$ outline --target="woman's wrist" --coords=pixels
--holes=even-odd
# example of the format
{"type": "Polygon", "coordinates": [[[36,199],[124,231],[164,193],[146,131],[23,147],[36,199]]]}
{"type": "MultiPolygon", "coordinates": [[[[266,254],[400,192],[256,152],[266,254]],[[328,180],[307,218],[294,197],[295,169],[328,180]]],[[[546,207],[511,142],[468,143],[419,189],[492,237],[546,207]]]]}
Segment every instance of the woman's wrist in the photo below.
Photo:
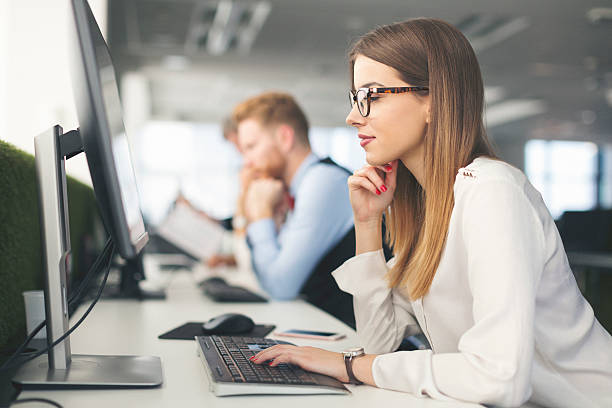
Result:
{"type": "Polygon", "coordinates": [[[355,378],[365,384],[376,386],[373,377],[372,369],[374,360],[378,356],[375,354],[367,354],[353,360],[352,370],[355,378]]]}
{"type": "Polygon", "coordinates": [[[373,229],[380,228],[382,221],[382,215],[362,220],[359,220],[355,218],[354,222],[356,227],[359,227],[363,229],[373,229]]]}
{"type": "Polygon", "coordinates": [[[382,217],[378,217],[377,219],[371,219],[371,220],[355,222],[356,246],[356,255],[364,253],[378,250],[382,248],[382,217]]]}

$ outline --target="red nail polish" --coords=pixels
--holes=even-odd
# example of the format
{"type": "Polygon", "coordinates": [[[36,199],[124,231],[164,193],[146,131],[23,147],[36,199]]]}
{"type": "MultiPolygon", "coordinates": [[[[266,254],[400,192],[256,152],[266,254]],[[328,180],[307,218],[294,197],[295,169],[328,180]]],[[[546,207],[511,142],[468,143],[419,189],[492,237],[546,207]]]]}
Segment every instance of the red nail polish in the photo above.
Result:
{"type": "Polygon", "coordinates": [[[382,192],[386,192],[387,190],[386,186],[384,185],[382,185],[380,189],[382,192]]]}
{"type": "Polygon", "coordinates": [[[390,171],[392,170],[392,166],[390,165],[385,165],[385,170],[390,171]]]}
{"type": "Polygon", "coordinates": [[[382,193],[377,189],[376,190],[376,194],[379,195],[382,193]]]}

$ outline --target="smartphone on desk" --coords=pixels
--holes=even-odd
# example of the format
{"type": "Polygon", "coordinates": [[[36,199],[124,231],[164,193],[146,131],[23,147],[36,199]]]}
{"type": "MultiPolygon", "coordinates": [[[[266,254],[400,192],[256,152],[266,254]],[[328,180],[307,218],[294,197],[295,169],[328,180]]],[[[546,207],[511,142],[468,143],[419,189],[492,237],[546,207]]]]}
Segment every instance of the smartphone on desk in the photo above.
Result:
{"type": "Polygon", "coordinates": [[[280,332],[275,332],[276,335],[281,336],[301,338],[309,339],[322,340],[332,341],[339,340],[346,336],[343,334],[327,332],[317,331],[303,330],[293,329],[280,332]]]}

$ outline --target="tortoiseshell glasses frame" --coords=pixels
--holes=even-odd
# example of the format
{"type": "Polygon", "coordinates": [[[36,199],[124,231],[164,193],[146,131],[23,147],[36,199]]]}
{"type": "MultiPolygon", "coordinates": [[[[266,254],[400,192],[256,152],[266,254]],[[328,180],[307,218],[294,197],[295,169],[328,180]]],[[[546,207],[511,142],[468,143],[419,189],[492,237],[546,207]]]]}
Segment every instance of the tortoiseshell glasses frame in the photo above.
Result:
{"type": "Polygon", "coordinates": [[[349,98],[352,109],[353,104],[357,104],[358,110],[362,117],[366,117],[370,114],[370,109],[372,94],[396,94],[410,92],[426,91],[430,88],[419,86],[411,86],[409,87],[390,87],[368,88],[360,88],[356,90],[349,90],[349,98]]]}

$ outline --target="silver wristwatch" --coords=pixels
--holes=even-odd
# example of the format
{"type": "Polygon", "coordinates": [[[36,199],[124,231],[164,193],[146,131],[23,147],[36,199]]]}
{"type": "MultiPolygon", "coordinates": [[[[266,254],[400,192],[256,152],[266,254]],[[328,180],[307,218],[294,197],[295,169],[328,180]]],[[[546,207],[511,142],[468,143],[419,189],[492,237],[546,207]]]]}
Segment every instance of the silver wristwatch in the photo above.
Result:
{"type": "Polygon", "coordinates": [[[232,228],[237,231],[245,229],[247,225],[247,221],[246,217],[239,215],[235,215],[232,219],[232,228]]]}
{"type": "Polygon", "coordinates": [[[354,359],[365,355],[364,347],[360,347],[358,348],[354,348],[346,350],[342,352],[349,380],[349,383],[358,385],[363,383],[355,378],[352,368],[352,364],[354,359]]]}

